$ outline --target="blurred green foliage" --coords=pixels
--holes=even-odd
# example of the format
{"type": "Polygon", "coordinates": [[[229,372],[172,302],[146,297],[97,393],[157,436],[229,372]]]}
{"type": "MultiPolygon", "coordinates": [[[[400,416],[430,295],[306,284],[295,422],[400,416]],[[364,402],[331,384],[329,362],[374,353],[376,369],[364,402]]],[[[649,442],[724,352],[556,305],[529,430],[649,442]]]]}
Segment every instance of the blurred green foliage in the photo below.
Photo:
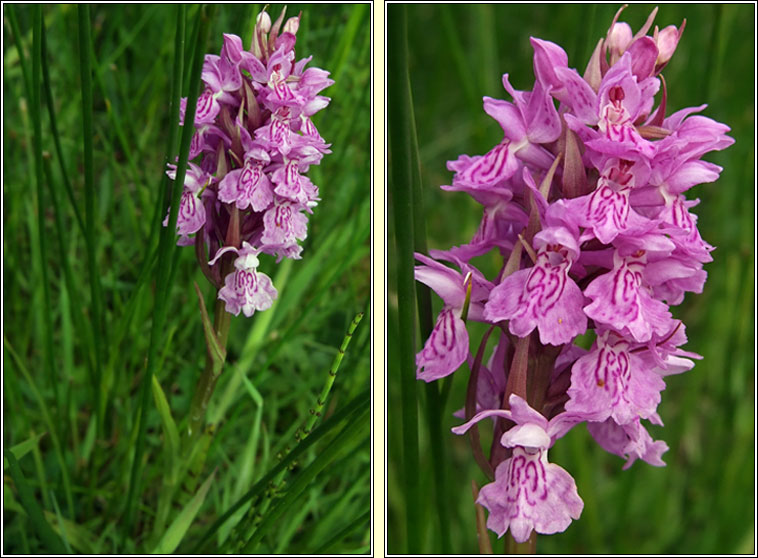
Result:
{"type": "MultiPolygon", "coordinates": [[[[51,526],[78,553],[141,553],[153,549],[161,534],[152,529],[169,462],[169,447],[151,397],[136,528],[127,532],[121,518],[133,453],[138,386],[144,371],[154,300],[155,266],[145,287],[137,289],[138,272],[157,242],[150,242],[151,219],[163,176],[177,7],[168,5],[92,5],[91,9],[94,87],[94,160],[99,270],[105,309],[105,433],[97,435],[92,384],[86,364],[92,353],[89,321],[92,315],[84,239],[64,194],[45,105],[35,107],[25,89],[17,47],[21,46],[27,68],[31,70],[32,6],[4,5],[3,221],[4,415],[3,445],[6,449],[26,442],[19,469],[51,526]],[[30,117],[35,109],[41,112],[43,150],[52,153],[52,182],[59,190],[60,214],[56,215],[45,183],[44,220],[52,313],[44,313],[30,117]],[[65,285],[53,217],[62,218],[65,234],[63,254],[77,280],[71,292],[65,285]],[[43,373],[43,327],[52,329],[54,372],[52,381],[43,373]],[[62,465],[72,481],[73,514],[62,484],[62,465]],[[73,315],[83,309],[87,327],[78,330],[73,315]],[[11,32],[9,9],[16,13],[20,37],[11,32]],[[50,425],[60,441],[62,458],[57,460],[50,425]]],[[[336,83],[324,92],[333,103],[313,120],[333,152],[309,172],[323,199],[311,217],[301,261],[276,263],[272,257],[261,258],[262,269],[273,278],[280,295],[273,310],[232,319],[227,362],[208,411],[217,428],[196,487],[216,471],[204,502],[177,550],[188,549],[215,519],[279,462],[278,455],[295,446],[295,431],[309,416],[348,326],[358,311],[370,311],[370,6],[369,5],[289,5],[290,17],[302,11],[296,50],[298,59],[313,55],[310,65],[331,71],[336,83]]],[[[297,503],[263,535],[258,551],[308,553],[322,547],[334,552],[367,553],[369,544],[370,474],[369,435],[364,432],[306,487],[297,503]]],[[[181,249],[168,303],[168,319],[156,375],[180,429],[206,356],[194,282],[198,283],[209,304],[215,294],[200,271],[192,248],[181,249]]],[[[65,165],[80,212],[84,209],[81,95],[76,5],[43,6],[52,91],[65,165]]],[[[369,387],[370,317],[356,331],[323,412],[327,418],[369,387]]],[[[4,553],[42,553],[49,550],[17,496],[22,487],[5,476],[4,553]]],[[[207,52],[219,54],[223,33],[237,33],[248,47],[260,4],[216,5],[207,52]]],[[[285,481],[303,471],[334,439],[333,432],[308,450],[285,481]]],[[[180,496],[168,516],[171,523],[195,491],[180,496]]],[[[188,37],[197,6],[188,7],[188,37]]],[[[229,526],[212,542],[220,550],[229,526]]],[[[275,19],[281,6],[268,9],[275,19]]]]}
{"type": "MultiPolygon", "coordinates": [[[[754,4],[730,5],[681,4],[661,5],[655,23],[661,27],[687,20],[686,29],[674,57],[663,73],[668,86],[667,113],[708,102],[704,115],[729,125],[736,143],[726,150],[704,156],[725,169],[716,183],[697,186],[686,194],[702,201],[694,210],[703,239],[716,246],[703,295],[688,294],[683,304],[672,311],[686,324],[689,341],[685,348],[704,355],[691,372],[669,378],[658,410],[666,426],[650,428],[654,438],[667,441],[666,468],[655,468],[639,461],[629,470],[621,471],[622,460],[601,450],[583,427],[574,429],[551,450],[550,459],[573,474],[586,507],[581,517],[562,534],[538,537],[538,553],[754,553],[755,391],[754,358],[755,51],[754,4]]],[[[408,5],[409,68],[420,153],[421,173],[429,248],[445,249],[468,242],[479,224],[481,209],[468,195],[438,189],[453,177],[444,164],[462,154],[484,154],[503,137],[499,125],[482,111],[482,95],[511,100],[500,83],[506,71],[516,89],[530,89],[534,81],[530,35],[560,44],[569,55],[569,66],[583,72],[596,41],[605,35],[618,5],[501,4],[497,5],[408,5]]],[[[465,366],[455,374],[443,422],[451,512],[449,529],[453,553],[478,553],[470,480],[487,481],[475,464],[466,439],[449,433],[449,428],[461,422],[451,414],[463,405],[468,372],[465,366]]],[[[406,503],[401,488],[401,427],[396,414],[390,413],[388,437],[388,551],[404,553],[406,503]]],[[[431,474],[427,431],[421,424],[422,501],[409,504],[425,527],[423,552],[440,553],[431,474]]],[[[392,283],[395,276],[393,222],[390,215],[388,272],[390,321],[399,302],[392,283]]],[[[619,18],[638,30],[655,5],[633,4],[619,18]]],[[[500,264],[495,254],[477,260],[489,278],[500,264]]],[[[393,409],[401,399],[397,383],[388,382],[388,409],[393,409]]],[[[393,370],[397,356],[390,326],[388,370],[393,370]]],[[[473,323],[471,347],[476,347],[484,330],[473,323]]],[[[389,6],[387,25],[391,26],[398,6],[389,6]]],[[[503,544],[493,539],[495,553],[502,552],[503,544]]],[[[416,338],[418,350],[425,340],[416,338]]],[[[435,296],[435,310],[442,305],[435,296]]]]}

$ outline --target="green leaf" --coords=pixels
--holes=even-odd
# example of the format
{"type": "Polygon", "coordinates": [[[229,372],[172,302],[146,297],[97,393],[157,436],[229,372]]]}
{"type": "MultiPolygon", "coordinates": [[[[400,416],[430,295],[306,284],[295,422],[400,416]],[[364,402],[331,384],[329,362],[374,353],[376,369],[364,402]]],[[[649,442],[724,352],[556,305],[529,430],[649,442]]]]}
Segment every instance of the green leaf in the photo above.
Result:
{"type": "Polygon", "coordinates": [[[30,524],[37,532],[46,550],[50,551],[55,554],[67,554],[64,544],[45,519],[41,508],[34,497],[33,490],[27,482],[12,452],[9,452],[6,457],[9,463],[9,472],[18,490],[20,500],[30,519],[30,524]]]}
{"type": "Polygon", "coordinates": [[[193,283],[199,302],[207,349],[216,364],[223,364],[226,359],[226,352],[224,348],[220,346],[219,341],[214,330],[213,324],[208,314],[203,296],[196,282],[193,283]]]}
{"type": "Polygon", "coordinates": [[[68,554],[74,554],[69,542],[69,539],[63,517],[60,511],[60,508],[55,497],[55,493],[51,491],[52,503],[55,511],[54,515],[45,509],[45,514],[48,520],[54,524],[56,521],[58,526],[55,531],[61,538],[68,554]]]}
{"type": "Polygon", "coordinates": [[[107,337],[103,312],[103,302],[101,282],[101,272],[98,266],[97,254],[100,235],[97,234],[98,226],[96,222],[94,162],[93,99],[91,52],[91,25],[90,9],[89,5],[78,5],[78,28],[80,61],[82,122],[83,138],[83,165],[85,204],[85,236],[86,258],[91,290],[91,315],[92,333],[95,351],[95,373],[96,415],[98,419],[98,432],[104,432],[104,400],[102,396],[102,366],[105,359],[105,345],[107,337]]]}
{"type": "Polygon", "coordinates": [[[180,478],[183,479],[183,488],[189,495],[194,491],[200,476],[203,470],[208,453],[215,434],[215,427],[209,424],[203,431],[200,436],[192,446],[188,454],[185,458],[185,467],[180,474],[180,478]]]}
{"type": "Polygon", "coordinates": [[[236,498],[242,495],[245,489],[252,482],[255,465],[262,420],[264,400],[253,384],[237,370],[237,372],[241,376],[246,388],[257,407],[249,438],[244,449],[241,453],[239,460],[239,475],[235,483],[234,497],[236,498]]]}
{"type": "Polygon", "coordinates": [[[17,500],[14,495],[9,482],[4,482],[3,491],[3,508],[5,512],[12,511],[20,514],[24,516],[27,515],[25,510],[17,500]]]}
{"type": "MultiPolygon", "coordinates": [[[[123,524],[126,532],[133,526],[135,510],[139,499],[138,488],[146,428],[145,414],[148,401],[148,386],[155,371],[159,344],[163,341],[171,271],[166,263],[172,260],[172,254],[175,248],[175,233],[181,189],[180,185],[184,183],[197,101],[202,65],[202,53],[205,47],[210,27],[209,22],[213,7],[208,7],[208,18],[205,9],[198,10],[194,28],[198,33],[193,33],[191,42],[195,45],[196,55],[191,60],[190,82],[192,86],[189,92],[184,126],[182,130],[177,170],[170,197],[171,203],[168,227],[162,230],[159,243],[158,261],[165,263],[157,267],[156,300],[150,337],[146,370],[141,385],[135,423],[139,425],[135,450],[135,456],[130,474],[123,524]]],[[[184,10],[180,7],[178,13],[178,36],[183,34],[184,10]]]]}
{"type": "Polygon", "coordinates": [[[421,494],[419,475],[419,448],[417,394],[414,357],[416,353],[414,339],[416,332],[415,316],[416,310],[413,264],[414,258],[413,188],[410,182],[412,174],[411,153],[411,143],[412,133],[410,123],[412,118],[409,80],[406,6],[397,5],[387,12],[392,22],[388,27],[388,41],[395,46],[395,52],[389,58],[388,87],[390,104],[388,108],[391,155],[390,184],[394,217],[397,267],[398,322],[389,327],[397,327],[399,343],[398,350],[400,360],[395,368],[395,380],[401,388],[402,453],[404,490],[406,495],[405,528],[407,539],[407,553],[420,554],[422,542],[422,528],[418,508],[424,504],[421,494]]]}
{"type": "MultiPolygon", "coordinates": [[[[39,440],[47,433],[45,432],[32,437],[25,441],[15,445],[8,450],[13,453],[17,460],[22,458],[38,444],[39,440]]],[[[5,470],[9,466],[7,458],[4,457],[3,464],[5,470]]]]}
{"type": "Polygon", "coordinates": [[[316,554],[325,554],[332,551],[332,547],[336,546],[340,542],[346,538],[359,528],[364,526],[370,530],[370,511],[368,511],[363,514],[348,524],[345,528],[341,530],[324,544],[316,551],[316,554]]]}
{"type": "Polygon", "coordinates": [[[73,517],[73,504],[72,493],[68,469],[65,462],[61,445],[53,426],[53,422],[43,398],[35,383],[33,378],[6,337],[4,337],[3,342],[9,353],[15,362],[20,372],[28,384],[36,401],[40,412],[50,432],[53,445],[58,462],[61,469],[62,479],[66,496],[67,505],[73,517]]]}
{"type": "Polygon", "coordinates": [[[179,434],[168,403],[164,393],[156,376],[152,376],[152,389],[155,403],[160,415],[163,429],[168,446],[169,466],[172,477],[176,474],[177,459],[179,454],[179,434]]]}
{"type": "Polygon", "coordinates": [[[173,553],[185,535],[203,503],[213,480],[215,476],[215,470],[203,484],[193,498],[184,508],[169,527],[157,546],[150,552],[154,554],[166,554],[173,553]]]}

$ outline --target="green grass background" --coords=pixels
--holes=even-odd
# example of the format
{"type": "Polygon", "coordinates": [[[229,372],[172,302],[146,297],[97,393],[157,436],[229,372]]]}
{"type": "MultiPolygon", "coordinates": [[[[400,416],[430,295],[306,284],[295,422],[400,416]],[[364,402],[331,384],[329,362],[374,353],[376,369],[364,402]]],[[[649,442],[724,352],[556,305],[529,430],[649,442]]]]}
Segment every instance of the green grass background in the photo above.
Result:
{"type": "MultiPolygon", "coordinates": [[[[136,526],[130,530],[120,521],[134,453],[135,411],[149,343],[157,266],[150,267],[148,283],[138,289],[138,271],[158,240],[150,236],[151,218],[163,176],[177,7],[165,5],[92,5],[91,10],[94,87],[94,157],[97,263],[104,301],[104,325],[97,339],[104,345],[105,431],[97,433],[92,385],[86,364],[94,351],[89,325],[93,312],[85,254],[86,242],[64,193],[46,108],[36,106],[26,93],[17,47],[20,43],[29,72],[32,67],[32,6],[4,4],[3,299],[4,337],[4,449],[43,435],[18,462],[30,494],[65,547],[79,553],[149,552],[160,534],[151,531],[157,501],[167,469],[167,445],[151,395],[136,526]],[[52,185],[61,207],[56,216],[46,181],[40,213],[34,170],[32,114],[41,110],[43,149],[52,154],[52,185]],[[66,287],[54,219],[63,223],[63,256],[76,279],[71,291],[66,287]],[[45,327],[52,333],[51,366],[45,364],[45,327]],[[12,34],[7,10],[15,10],[21,35],[12,34]],[[50,312],[45,312],[43,265],[50,292],[50,312]],[[46,250],[40,257],[39,213],[46,250]],[[77,327],[76,316],[81,309],[86,327],[77,327]]],[[[198,485],[216,470],[206,499],[177,550],[189,550],[209,525],[279,461],[276,455],[295,446],[294,432],[307,419],[350,322],[359,311],[370,311],[370,14],[368,5],[289,5],[288,15],[303,11],[296,50],[299,59],[313,54],[311,65],[331,71],[336,84],[324,92],[333,102],[314,121],[333,152],[308,174],[320,188],[322,201],[311,218],[302,260],[275,265],[271,257],[260,261],[280,292],[272,310],[232,319],[227,362],[208,411],[217,428],[198,485]]],[[[257,551],[307,553],[323,550],[362,553],[369,551],[370,461],[368,418],[353,426],[357,438],[343,448],[278,521],[268,529],[257,551]]],[[[210,306],[214,292],[198,268],[192,248],[183,248],[168,296],[168,319],[156,374],[180,427],[205,360],[203,333],[193,282],[198,283],[210,306]]],[[[43,6],[51,84],[65,165],[80,213],[84,211],[82,112],[76,6],[43,6]]],[[[35,516],[6,467],[4,479],[4,553],[40,553],[52,550],[35,516]]],[[[325,417],[333,414],[370,386],[370,314],[356,331],[328,400],[325,417]]],[[[219,54],[223,33],[239,34],[248,47],[256,16],[262,5],[217,5],[205,52],[219,54]]],[[[333,432],[311,447],[285,480],[292,481],[334,439],[333,432]]],[[[183,507],[178,503],[168,518],[172,522],[183,507]]],[[[188,37],[196,8],[189,8],[188,37]]],[[[210,550],[225,550],[217,537],[210,550]]],[[[268,9],[277,18],[280,6],[268,9]]]]}
{"type": "MultiPolygon", "coordinates": [[[[694,187],[687,195],[702,201],[695,209],[702,237],[717,247],[706,269],[709,275],[703,295],[688,294],[683,304],[672,311],[686,324],[689,341],[685,348],[704,355],[691,372],[668,378],[659,411],[666,426],[650,428],[653,437],[667,441],[666,468],[656,468],[639,461],[628,471],[621,470],[624,461],[603,451],[582,427],[576,428],[552,448],[549,459],[572,473],[585,504],[583,515],[562,534],[538,537],[538,553],[754,553],[755,490],[754,261],[755,216],[754,5],[661,5],[655,22],[661,27],[687,19],[686,31],[664,75],[668,85],[668,112],[708,102],[704,114],[731,127],[735,145],[704,158],[725,168],[718,182],[694,187]]],[[[568,52],[570,66],[583,72],[593,47],[609,26],[618,5],[411,5],[407,6],[409,70],[418,140],[428,247],[442,249],[468,242],[478,226],[482,210],[468,195],[439,190],[452,179],[444,164],[462,154],[483,154],[503,138],[499,125],[482,111],[482,95],[511,100],[501,86],[501,75],[508,72],[515,89],[530,89],[533,83],[531,35],[558,43],[568,52]]],[[[464,368],[455,373],[451,393],[441,417],[446,487],[442,498],[449,506],[447,524],[442,528],[431,469],[435,466],[425,421],[419,417],[420,501],[407,501],[403,487],[401,413],[388,413],[388,551],[405,553],[409,539],[405,527],[408,514],[414,514],[423,552],[478,553],[470,480],[486,482],[471,456],[467,440],[448,431],[460,421],[451,414],[463,406],[468,371],[464,368]],[[451,548],[442,547],[446,529],[451,548]]],[[[399,368],[394,321],[399,301],[394,287],[396,270],[393,205],[389,197],[389,304],[388,409],[397,409],[401,399],[396,372],[399,368]]],[[[643,24],[654,5],[631,5],[620,17],[636,30],[643,24]]],[[[492,277],[499,265],[495,256],[479,258],[486,275],[492,277]]],[[[426,413],[425,387],[417,386],[421,418],[426,413]]],[[[397,23],[399,5],[389,5],[387,26],[397,23]]],[[[485,330],[471,323],[473,348],[485,330]]],[[[398,48],[390,42],[387,56],[397,56],[398,48]]],[[[502,552],[503,544],[492,537],[495,552],[502,552]]],[[[416,349],[425,342],[416,332],[416,349]]],[[[442,306],[433,294],[435,312],[442,306]]]]}

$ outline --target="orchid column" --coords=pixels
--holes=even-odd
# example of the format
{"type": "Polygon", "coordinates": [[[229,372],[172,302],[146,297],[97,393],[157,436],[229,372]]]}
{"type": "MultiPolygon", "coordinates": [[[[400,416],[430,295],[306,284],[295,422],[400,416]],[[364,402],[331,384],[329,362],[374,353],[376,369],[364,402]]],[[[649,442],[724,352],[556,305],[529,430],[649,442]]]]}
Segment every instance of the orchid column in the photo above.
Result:
{"type": "MultiPolygon", "coordinates": [[[[206,55],[202,75],[205,89],[198,101],[190,153],[191,162],[186,176],[176,228],[180,245],[193,245],[201,270],[219,291],[212,325],[199,292],[207,349],[207,361],[191,405],[188,435],[193,438],[200,433],[209,399],[224,363],[231,314],[251,317],[255,312],[269,309],[277,297],[277,291],[268,275],[258,270],[263,257],[300,259],[302,248],[299,242],[306,238],[308,217],[320,200],[318,188],[305,175],[311,165],[317,165],[329,150],[310,118],[328,105],[330,99],[318,94],[333,83],[325,70],[307,66],[312,57],[296,61],[295,46],[300,15],[284,21],[284,9],[274,24],[264,10],[257,18],[251,46],[246,51],[239,36],[225,34],[220,55],[206,55]]],[[[172,166],[167,172],[172,179],[176,171],[172,166]]]]}
{"type": "Polygon", "coordinates": [[[417,357],[417,378],[429,382],[451,375],[466,361],[470,368],[469,403],[460,415],[467,422],[453,431],[463,434],[485,418],[494,419],[496,441],[488,458],[475,448],[476,459],[495,480],[481,489],[477,502],[489,510],[487,526],[501,536],[508,531],[516,543],[526,543],[534,533],[550,534],[562,531],[582,514],[583,504],[570,473],[548,460],[549,449],[576,424],[586,423],[591,434],[604,449],[625,458],[625,469],[638,459],[660,467],[667,443],[653,440],[644,423],[663,424],[657,410],[666,376],[689,371],[698,355],[682,348],[687,341],[684,324],[671,312],[687,292],[702,293],[712,247],[700,237],[692,209],[698,202],[685,196],[690,187],[716,181],[722,169],[700,159],[704,154],[731,146],[728,127],[698,114],[706,105],[667,114],[667,86],[662,73],[678,46],[685,26],[653,27],[655,10],[637,33],[616,18],[581,74],[570,66],[566,52],[554,43],[533,38],[535,84],[528,91],[515,90],[506,73],[502,81],[513,102],[484,97],[484,110],[501,125],[504,138],[485,155],[461,156],[447,165],[455,175],[446,190],[467,192],[483,207],[480,227],[469,243],[417,257],[416,278],[436,291],[445,303],[434,330],[417,357]],[[483,354],[485,347],[469,347],[468,320],[487,323],[496,342],[487,360],[471,356],[483,354]],[[474,258],[494,252],[500,257],[500,272],[488,278],[475,267],[474,258]]]}

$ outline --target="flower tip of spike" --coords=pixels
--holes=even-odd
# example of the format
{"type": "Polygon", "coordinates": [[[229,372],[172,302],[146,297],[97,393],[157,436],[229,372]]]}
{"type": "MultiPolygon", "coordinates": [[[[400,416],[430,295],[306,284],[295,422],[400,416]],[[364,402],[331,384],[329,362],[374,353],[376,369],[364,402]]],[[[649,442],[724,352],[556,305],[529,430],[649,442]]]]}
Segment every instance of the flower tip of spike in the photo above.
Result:
{"type": "Polygon", "coordinates": [[[295,35],[299,29],[299,25],[302,14],[302,10],[297,16],[289,18],[285,24],[283,28],[283,32],[287,32],[295,35]]]}
{"type": "Polygon", "coordinates": [[[266,10],[269,6],[267,3],[262,10],[258,15],[256,19],[256,26],[257,30],[264,33],[268,33],[271,28],[271,20],[269,15],[266,10]]]}
{"type": "Polygon", "coordinates": [[[656,62],[656,70],[659,72],[669,61],[673,55],[678,45],[686,25],[686,19],[684,19],[681,25],[678,29],[673,25],[668,26],[661,30],[656,27],[653,36],[659,52],[656,62]]]}

